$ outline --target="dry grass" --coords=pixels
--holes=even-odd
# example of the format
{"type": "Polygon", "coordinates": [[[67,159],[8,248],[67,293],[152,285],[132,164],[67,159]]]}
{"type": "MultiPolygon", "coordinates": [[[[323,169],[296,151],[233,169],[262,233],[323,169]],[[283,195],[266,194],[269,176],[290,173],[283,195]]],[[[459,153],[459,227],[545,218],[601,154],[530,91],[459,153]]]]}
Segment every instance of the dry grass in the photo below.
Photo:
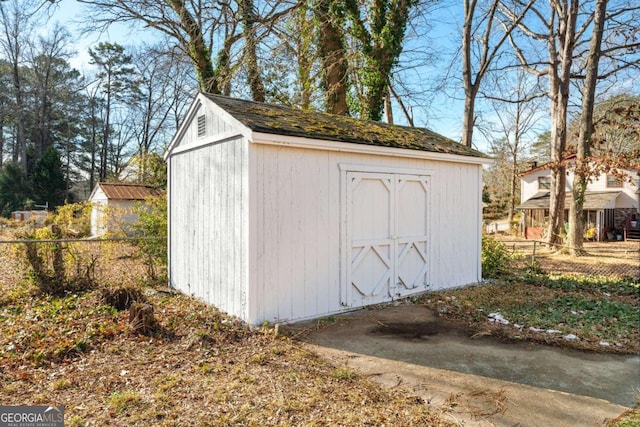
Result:
{"type": "MultiPolygon", "coordinates": [[[[297,342],[269,327],[250,329],[213,308],[166,289],[146,285],[146,271],[129,246],[109,244],[102,247],[92,245],[90,251],[101,260],[95,271],[98,286],[85,292],[58,297],[42,295],[24,277],[24,266],[11,246],[0,245],[0,401],[4,404],[65,405],[65,425],[72,426],[184,426],[231,425],[352,426],[454,425],[444,418],[448,408],[433,408],[400,388],[387,390],[345,367],[332,366],[297,342]],[[150,335],[135,334],[129,323],[128,301],[142,299],[153,306],[157,325],[150,335]]],[[[504,395],[477,390],[473,405],[464,409],[479,416],[504,411],[504,395]]],[[[483,299],[512,297],[525,300],[550,298],[554,291],[544,287],[524,288],[519,293],[508,290],[500,294],[485,286],[483,299]]],[[[493,326],[491,333],[497,334],[500,327],[485,322],[480,329],[493,326]]],[[[453,394],[448,405],[459,405],[459,400],[453,394]]],[[[483,287],[466,294],[472,296],[483,287]]]]}
{"type": "Polygon", "coordinates": [[[56,297],[41,295],[23,279],[23,267],[5,244],[0,246],[0,399],[3,404],[64,405],[66,426],[112,425],[121,426],[305,425],[309,426],[358,425],[394,426],[407,425],[451,425],[420,401],[397,390],[386,390],[351,371],[332,366],[287,337],[276,334],[274,328],[249,329],[213,308],[167,290],[143,286],[122,271],[128,271],[140,278],[143,270],[130,269],[131,258],[126,252],[113,251],[100,265],[99,288],[79,294],[56,297]],[[124,285],[136,287],[153,306],[158,328],[149,336],[135,334],[128,323],[128,314],[105,303],[105,294],[124,285]]]}
{"type": "MultiPolygon", "coordinates": [[[[566,254],[561,250],[550,250],[540,243],[535,244],[536,251],[535,258],[541,268],[547,273],[564,274],[573,274],[640,277],[640,242],[632,241],[617,241],[613,242],[584,242],[585,253],[579,257],[572,257],[566,254]]],[[[520,268],[524,268],[531,259],[534,248],[534,241],[507,235],[495,235],[494,238],[504,243],[510,251],[523,257],[518,264],[520,268]]]]}
{"type": "Polygon", "coordinates": [[[608,427],[640,427],[640,404],[636,406],[636,407],[625,412],[615,419],[607,423],[608,427]]]}

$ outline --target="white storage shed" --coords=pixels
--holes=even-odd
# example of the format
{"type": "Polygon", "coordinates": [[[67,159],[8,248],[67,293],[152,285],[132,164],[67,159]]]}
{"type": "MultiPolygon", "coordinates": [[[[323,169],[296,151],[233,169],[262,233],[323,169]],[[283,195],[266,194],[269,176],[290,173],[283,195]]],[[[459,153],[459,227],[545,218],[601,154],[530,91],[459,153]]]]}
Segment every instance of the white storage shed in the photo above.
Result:
{"type": "Polygon", "coordinates": [[[169,177],[169,285],[251,323],[296,321],[329,315],[372,304],[381,303],[427,291],[477,283],[481,278],[481,189],[482,165],[491,162],[485,155],[423,128],[408,128],[200,93],[196,98],[166,153],[169,177]]]}
{"type": "Polygon", "coordinates": [[[131,232],[130,225],[138,220],[138,216],[135,212],[136,204],[144,204],[146,198],[164,195],[163,191],[144,185],[124,183],[112,183],[100,182],[94,188],[88,200],[92,203],[91,222],[91,236],[96,237],[100,237],[109,232],[114,232],[123,231],[127,233],[131,232]]]}

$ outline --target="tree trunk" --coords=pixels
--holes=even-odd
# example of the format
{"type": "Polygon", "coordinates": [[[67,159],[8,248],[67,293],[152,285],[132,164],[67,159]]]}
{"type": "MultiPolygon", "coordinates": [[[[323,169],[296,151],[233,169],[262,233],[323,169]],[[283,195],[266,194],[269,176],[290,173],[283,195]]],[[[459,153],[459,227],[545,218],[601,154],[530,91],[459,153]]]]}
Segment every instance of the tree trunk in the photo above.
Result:
{"type": "Polygon", "coordinates": [[[293,12],[293,20],[295,27],[299,29],[299,33],[294,37],[295,43],[295,54],[300,90],[300,99],[299,104],[301,109],[305,111],[310,110],[315,87],[315,75],[314,68],[317,55],[314,51],[317,40],[314,29],[315,23],[313,17],[309,17],[309,3],[305,3],[293,12]]]}
{"type": "Polygon", "coordinates": [[[338,10],[340,1],[335,0],[318,0],[316,11],[319,23],[319,36],[320,54],[324,75],[324,86],[327,112],[339,115],[350,115],[347,103],[347,65],[344,48],[344,36],[342,27],[338,25],[342,19],[338,10]]]}
{"type": "Polygon", "coordinates": [[[511,227],[511,223],[513,219],[515,212],[515,196],[516,188],[518,177],[517,155],[517,151],[514,150],[512,158],[512,165],[510,181],[510,187],[509,206],[508,215],[509,227],[511,227]]]}
{"type": "Polygon", "coordinates": [[[240,0],[239,4],[243,26],[243,33],[245,40],[244,58],[247,67],[248,83],[251,90],[253,101],[265,102],[265,90],[258,64],[256,45],[257,44],[255,32],[255,17],[253,0],[240,0]]]}
{"type": "Polygon", "coordinates": [[[204,91],[209,93],[220,94],[220,89],[217,77],[214,70],[210,54],[205,42],[201,27],[189,12],[183,0],[168,0],[169,4],[179,17],[181,25],[188,37],[188,53],[194,64],[200,88],[204,91]]]}
{"type": "Polygon", "coordinates": [[[476,3],[476,0],[464,0],[464,18],[462,37],[462,66],[463,84],[465,92],[465,96],[462,134],[461,143],[468,147],[472,147],[472,141],[475,118],[474,119],[475,100],[477,91],[477,87],[472,84],[471,44],[472,40],[471,36],[476,3]]]}
{"type": "Polygon", "coordinates": [[[462,138],[461,143],[468,147],[472,147],[472,143],[473,133],[475,122],[475,95],[471,94],[477,92],[476,87],[464,91],[468,93],[465,97],[463,119],[462,138]]]}
{"type": "Polygon", "coordinates": [[[1,170],[3,165],[4,151],[4,141],[5,143],[4,136],[4,128],[2,124],[0,122],[0,168],[1,170]]]}
{"type": "Polygon", "coordinates": [[[379,122],[382,118],[384,105],[387,94],[393,68],[397,62],[403,50],[405,33],[410,11],[418,1],[414,0],[374,1],[370,4],[359,2],[355,0],[349,0],[344,2],[352,27],[352,33],[361,42],[361,53],[364,59],[364,66],[362,70],[356,70],[362,83],[364,96],[360,101],[360,117],[379,122]],[[363,13],[368,15],[368,27],[362,17],[363,13]]]}
{"type": "Polygon", "coordinates": [[[108,163],[107,159],[108,151],[108,147],[110,135],[110,124],[111,102],[111,75],[108,73],[106,86],[107,90],[106,96],[105,115],[105,119],[103,133],[103,139],[101,149],[100,163],[99,176],[99,181],[102,182],[106,180],[107,175],[108,163]]]}
{"type": "Polygon", "coordinates": [[[549,222],[547,232],[547,241],[551,248],[562,244],[565,235],[564,218],[566,187],[566,165],[564,160],[567,136],[567,115],[570,90],[571,69],[575,45],[576,25],[579,4],[579,0],[571,0],[571,4],[566,8],[559,8],[555,10],[558,21],[557,27],[560,50],[556,51],[555,44],[556,40],[554,32],[555,26],[550,26],[549,47],[550,61],[552,65],[549,77],[550,85],[552,120],[552,133],[551,137],[553,166],[552,170],[549,215],[549,222]]]}
{"type": "Polygon", "coordinates": [[[569,213],[569,224],[568,243],[571,255],[578,256],[584,253],[583,237],[584,231],[584,220],[583,213],[584,199],[590,173],[589,159],[591,139],[593,132],[593,115],[595,100],[595,92],[598,75],[598,70],[607,4],[607,0],[597,0],[594,15],[594,25],[587,62],[587,71],[583,93],[579,135],[577,145],[576,161],[572,193],[573,198],[569,213]]]}
{"type": "Polygon", "coordinates": [[[15,93],[16,107],[15,115],[16,119],[16,146],[14,154],[14,161],[19,164],[23,172],[27,175],[27,153],[24,118],[24,108],[22,88],[18,62],[16,57],[16,61],[13,65],[13,81],[15,93]]]}
{"type": "Polygon", "coordinates": [[[385,97],[385,102],[384,107],[386,119],[387,124],[394,124],[393,111],[391,100],[391,90],[387,90],[387,93],[385,97]]]}
{"type": "Polygon", "coordinates": [[[89,187],[89,192],[92,192],[95,185],[96,156],[97,138],[97,128],[95,106],[95,98],[90,100],[91,106],[91,145],[90,162],[89,187]]]}

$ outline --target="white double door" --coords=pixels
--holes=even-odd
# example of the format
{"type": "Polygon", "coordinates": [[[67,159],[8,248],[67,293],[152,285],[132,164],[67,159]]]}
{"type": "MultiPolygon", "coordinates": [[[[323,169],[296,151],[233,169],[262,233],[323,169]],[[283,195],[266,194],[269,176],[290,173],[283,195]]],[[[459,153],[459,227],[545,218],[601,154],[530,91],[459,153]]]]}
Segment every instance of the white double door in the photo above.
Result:
{"type": "Polygon", "coordinates": [[[355,307],[385,302],[425,290],[428,284],[428,248],[429,176],[381,173],[346,172],[346,232],[347,260],[346,289],[344,306],[355,307]]]}

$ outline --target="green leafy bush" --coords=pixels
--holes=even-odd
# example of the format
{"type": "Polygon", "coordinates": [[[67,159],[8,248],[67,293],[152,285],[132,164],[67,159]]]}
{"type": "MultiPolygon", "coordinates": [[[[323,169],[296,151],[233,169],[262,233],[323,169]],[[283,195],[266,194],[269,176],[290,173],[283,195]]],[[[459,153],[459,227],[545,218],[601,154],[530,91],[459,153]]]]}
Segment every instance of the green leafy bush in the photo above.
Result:
{"type": "Polygon", "coordinates": [[[482,272],[483,278],[497,278],[510,273],[512,269],[513,257],[504,244],[499,241],[487,236],[483,236],[482,241],[482,256],[481,254],[482,272]]]}
{"type": "Polygon", "coordinates": [[[135,212],[138,216],[138,220],[133,226],[136,233],[140,238],[136,243],[142,255],[150,277],[155,280],[158,279],[157,267],[162,267],[167,265],[167,198],[166,195],[156,196],[146,198],[144,204],[136,205],[135,212]]]}
{"type": "Polygon", "coordinates": [[[91,218],[92,204],[86,200],[82,202],[62,205],[57,208],[53,219],[53,223],[58,225],[61,229],[64,236],[67,237],[76,238],[89,236],[91,232],[91,218]]]}

